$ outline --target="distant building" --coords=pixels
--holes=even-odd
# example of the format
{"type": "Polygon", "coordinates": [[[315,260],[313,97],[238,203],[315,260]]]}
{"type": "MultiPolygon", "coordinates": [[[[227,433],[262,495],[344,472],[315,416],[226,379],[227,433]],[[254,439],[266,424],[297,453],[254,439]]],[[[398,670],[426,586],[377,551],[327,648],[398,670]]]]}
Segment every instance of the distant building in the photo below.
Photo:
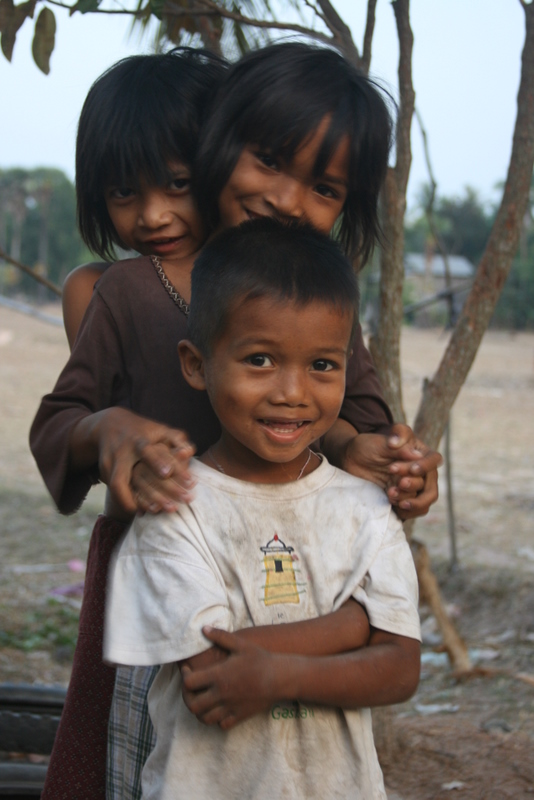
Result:
{"type": "MultiPolygon", "coordinates": [[[[404,306],[416,304],[447,289],[446,273],[444,260],[442,256],[434,253],[406,253],[404,257],[405,276],[404,291],[404,306]]],[[[449,255],[448,261],[450,280],[450,287],[455,290],[453,297],[454,311],[457,314],[463,305],[475,272],[475,266],[463,256],[449,255]]],[[[445,299],[425,306],[410,316],[416,324],[424,326],[436,324],[445,324],[448,320],[448,307],[445,299]]]]}

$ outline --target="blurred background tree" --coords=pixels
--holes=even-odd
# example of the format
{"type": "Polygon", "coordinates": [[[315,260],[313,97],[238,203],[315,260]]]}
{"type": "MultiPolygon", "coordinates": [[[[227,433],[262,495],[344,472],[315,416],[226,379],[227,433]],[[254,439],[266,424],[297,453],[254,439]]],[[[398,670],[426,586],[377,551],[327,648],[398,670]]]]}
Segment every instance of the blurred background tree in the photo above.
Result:
{"type": "MultiPolygon", "coordinates": [[[[61,285],[67,273],[76,265],[90,258],[90,254],[82,241],[76,228],[75,211],[76,207],[74,186],[64,173],[57,169],[39,168],[32,170],[16,169],[0,170],[0,247],[15,260],[23,262],[54,283],[61,285]]],[[[38,300],[52,299],[52,295],[29,276],[24,274],[11,265],[5,264],[0,267],[0,290],[7,295],[22,294],[38,300]]]]}

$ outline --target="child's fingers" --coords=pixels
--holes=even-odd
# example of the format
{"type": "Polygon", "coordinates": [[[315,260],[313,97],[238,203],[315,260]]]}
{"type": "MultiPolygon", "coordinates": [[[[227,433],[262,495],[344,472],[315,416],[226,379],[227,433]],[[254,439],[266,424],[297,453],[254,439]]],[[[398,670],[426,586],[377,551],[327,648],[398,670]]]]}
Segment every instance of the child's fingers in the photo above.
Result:
{"type": "Polygon", "coordinates": [[[405,501],[414,499],[424,489],[425,483],[424,479],[419,477],[408,478],[403,478],[397,483],[389,487],[387,491],[388,498],[393,505],[396,505],[405,501]]]}
{"type": "Polygon", "coordinates": [[[418,458],[410,467],[410,472],[413,474],[425,475],[435,470],[443,464],[443,458],[439,452],[430,450],[421,458],[418,458]]]}
{"type": "Polygon", "coordinates": [[[181,482],[185,483],[190,477],[188,468],[189,462],[195,451],[193,446],[186,440],[178,445],[167,441],[163,442],[148,443],[143,447],[139,453],[139,461],[145,464],[149,471],[163,478],[179,474],[182,478],[181,482]]]}
{"type": "Polygon", "coordinates": [[[130,481],[131,471],[126,459],[118,459],[114,464],[112,471],[108,478],[102,478],[107,484],[111,494],[116,502],[129,514],[134,515],[137,511],[137,501],[130,485],[130,481]]]}
{"type": "Polygon", "coordinates": [[[209,626],[204,626],[202,629],[204,636],[211,642],[226,651],[233,651],[238,649],[241,643],[237,637],[233,633],[209,626]]]}
{"type": "Polygon", "coordinates": [[[400,477],[407,476],[419,476],[423,477],[430,472],[437,469],[443,463],[443,459],[440,453],[430,450],[414,459],[414,451],[406,450],[401,450],[396,453],[395,457],[403,459],[393,461],[389,466],[389,473],[400,477]]]}
{"type": "Polygon", "coordinates": [[[408,500],[404,500],[396,505],[395,508],[397,515],[403,520],[420,517],[427,514],[431,505],[436,502],[438,495],[438,479],[437,470],[433,470],[425,476],[425,484],[423,490],[417,494],[415,498],[408,500]]]}
{"type": "Polygon", "coordinates": [[[411,441],[413,440],[413,432],[409,426],[401,423],[397,423],[392,426],[387,439],[388,447],[393,450],[399,450],[407,445],[411,441]]]}
{"type": "Polygon", "coordinates": [[[189,667],[185,666],[182,669],[182,680],[183,690],[189,693],[196,694],[207,691],[211,686],[212,682],[210,674],[210,668],[206,669],[192,671],[189,667]]]}
{"type": "Polygon", "coordinates": [[[183,479],[181,475],[175,474],[165,479],[160,477],[149,469],[142,461],[133,467],[130,485],[136,500],[138,510],[151,513],[157,513],[161,511],[170,512],[177,510],[180,503],[189,503],[193,499],[195,482],[190,476],[183,479]]]}

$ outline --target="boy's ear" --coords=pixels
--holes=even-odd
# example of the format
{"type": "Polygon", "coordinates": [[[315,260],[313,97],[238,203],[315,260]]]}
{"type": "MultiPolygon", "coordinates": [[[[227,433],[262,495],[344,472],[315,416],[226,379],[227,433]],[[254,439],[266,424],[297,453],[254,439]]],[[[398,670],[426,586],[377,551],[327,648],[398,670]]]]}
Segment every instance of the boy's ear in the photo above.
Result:
{"type": "Polygon", "coordinates": [[[204,359],[198,348],[190,340],[181,340],[178,344],[178,351],[183,375],[188,384],[193,388],[200,390],[206,390],[206,383],[204,373],[204,359]]]}

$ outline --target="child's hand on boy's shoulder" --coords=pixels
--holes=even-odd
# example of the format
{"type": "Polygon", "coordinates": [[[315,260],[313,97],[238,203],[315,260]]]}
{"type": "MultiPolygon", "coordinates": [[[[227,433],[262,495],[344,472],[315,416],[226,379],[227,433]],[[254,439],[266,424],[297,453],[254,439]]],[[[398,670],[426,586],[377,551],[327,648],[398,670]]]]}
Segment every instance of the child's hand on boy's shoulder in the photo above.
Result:
{"type": "Polygon", "coordinates": [[[444,462],[441,454],[431,449],[418,439],[410,427],[402,424],[397,424],[392,427],[388,440],[388,447],[391,453],[392,461],[389,467],[391,481],[388,490],[388,496],[399,517],[404,520],[425,515],[438,498],[438,468],[444,462]]]}
{"type": "Polygon", "coordinates": [[[343,467],[347,472],[371,481],[382,487],[386,492],[399,517],[404,520],[426,514],[438,496],[437,469],[442,463],[442,456],[429,448],[417,439],[409,426],[401,424],[394,424],[389,435],[377,434],[360,434],[352,438],[346,448],[343,467]]]}
{"type": "Polygon", "coordinates": [[[182,694],[185,705],[202,723],[209,725],[217,724],[224,730],[228,730],[240,722],[269,709],[277,698],[276,683],[276,676],[279,672],[275,668],[275,662],[284,659],[283,655],[273,654],[251,642],[240,638],[235,634],[218,629],[207,627],[203,629],[204,634],[218,649],[226,652],[227,658],[223,660],[217,659],[209,666],[193,671],[186,661],[182,667],[182,675],[183,683],[182,694]]]}
{"type": "Polygon", "coordinates": [[[136,502],[138,512],[156,514],[162,512],[171,512],[177,510],[180,503],[189,503],[192,499],[195,482],[189,471],[189,462],[194,453],[194,448],[186,441],[185,446],[173,447],[165,443],[157,443],[146,446],[143,452],[143,458],[133,466],[130,483],[131,490],[136,502]]]}
{"type": "Polygon", "coordinates": [[[121,407],[113,407],[89,415],[78,422],[71,431],[70,452],[76,455],[71,464],[72,469],[85,469],[98,459],[99,473],[101,480],[106,483],[114,501],[124,511],[132,515],[139,511],[172,510],[181,502],[188,502],[191,498],[192,481],[188,469],[189,461],[195,451],[184,432],[150,420],[121,407]],[[137,485],[136,479],[132,486],[132,473],[141,461],[156,478],[167,481],[167,496],[172,507],[165,506],[160,493],[157,497],[161,507],[154,509],[154,501],[145,472],[137,485]]]}

